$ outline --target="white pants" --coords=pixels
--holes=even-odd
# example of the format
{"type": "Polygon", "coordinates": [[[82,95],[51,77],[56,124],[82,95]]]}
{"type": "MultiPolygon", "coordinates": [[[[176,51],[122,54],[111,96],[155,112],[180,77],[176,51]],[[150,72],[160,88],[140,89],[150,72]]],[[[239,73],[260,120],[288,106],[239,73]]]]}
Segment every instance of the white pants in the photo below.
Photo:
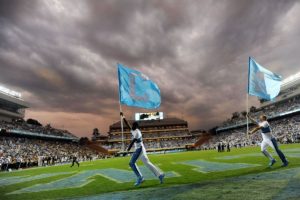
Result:
{"type": "Polygon", "coordinates": [[[268,153],[267,148],[269,146],[277,153],[283,163],[285,164],[289,161],[287,161],[285,156],[279,148],[277,142],[275,138],[270,138],[272,139],[264,139],[261,144],[261,150],[263,154],[271,160],[275,159],[271,156],[272,155],[268,153]]]}
{"type": "Polygon", "coordinates": [[[269,139],[264,139],[261,144],[261,151],[263,151],[267,150],[268,145],[270,147],[275,151],[276,151],[276,150],[271,140],[269,139]]]}
{"type": "Polygon", "coordinates": [[[146,151],[144,147],[139,147],[141,148],[137,149],[136,150],[132,156],[129,164],[131,168],[132,168],[134,172],[137,176],[138,177],[142,177],[142,174],[141,174],[139,169],[137,165],[136,164],[137,159],[141,159],[144,164],[148,169],[152,171],[155,176],[159,177],[162,173],[158,168],[151,163],[147,155],[146,151]]]}

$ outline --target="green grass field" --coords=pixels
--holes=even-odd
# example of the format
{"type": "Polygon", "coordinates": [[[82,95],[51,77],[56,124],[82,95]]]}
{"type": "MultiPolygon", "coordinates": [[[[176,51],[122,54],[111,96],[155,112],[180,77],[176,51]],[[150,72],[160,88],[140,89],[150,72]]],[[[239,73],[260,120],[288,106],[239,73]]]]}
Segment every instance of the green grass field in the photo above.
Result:
{"type": "MultiPolygon", "coordinates": [[[[268,161],[260,152],[258,147],[234,149],[230,152],[219,153],[214,151],[198,151],[166,154],[154,155],[149,156],[150,160],[166,173],[165,183],[160,185],[158,180],[146,169],[142,168],[146,180],[138,189],[133,186],[135,178],[128,165],[130,157],[118,158],[88,162],[82,162],[80,167],[75,166],[72,168],[68,165],[35,168],[31,169],[0,173],[0,199],[20,199],[24,200],[47,199],[155,199],[244,199],[300,199],[300,144],[294,144],[292,145],[282,145],[281,147],[291,164],[285,168],[280,168],[281,162],[276,155],[277,163],[271,168],[267,167],[268,161]]],[[[138,165],[143,165],[140,161],[138,165]]]]}

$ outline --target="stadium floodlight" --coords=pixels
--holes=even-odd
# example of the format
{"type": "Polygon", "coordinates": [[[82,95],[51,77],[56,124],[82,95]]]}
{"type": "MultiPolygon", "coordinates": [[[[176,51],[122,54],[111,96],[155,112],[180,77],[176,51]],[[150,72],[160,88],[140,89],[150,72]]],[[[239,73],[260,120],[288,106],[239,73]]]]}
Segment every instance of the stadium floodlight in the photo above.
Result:
{"type": "Polygon", "coordinates": [[[21,98],[21,93],[11,90],[5,87],[0,85],[0,92],[6,94],[17,98],[21,98]]]}

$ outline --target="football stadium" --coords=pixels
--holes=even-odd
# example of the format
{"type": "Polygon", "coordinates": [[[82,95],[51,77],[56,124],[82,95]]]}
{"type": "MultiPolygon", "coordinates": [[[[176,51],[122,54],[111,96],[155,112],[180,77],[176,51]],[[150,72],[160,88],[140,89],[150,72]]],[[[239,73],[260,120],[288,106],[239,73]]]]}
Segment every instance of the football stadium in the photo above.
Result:
{"type": "Polygon", "coordinates": [[[58,0],[42,1],[0,0],[0,189],[0,200],[59,200],[63,199],[92,200],[180,200],[184,199],[225,200],[300,200],[300,74],[299,70],[300,32],[300,3],[295,0],[255,1],[239,0],[213,1],[124,0],[84,1],[70,0],[62,1],[58,0]]]}
{"type": "Polygon", "coordinates": [[[266,159],[262,155],[259,147],[261,140],[260,133],[247,138],[245,113],[234,114],[230,120],[226,120],[212,133],[201,131],[190,131],[186,120],[165,117],[163,112],[141,113],[136,113],[133,121],[138,121],[143,135],[143,141],[150,158],[165,174],[165,181],[162,185],[152,173],[139,162],[141,172],[145,175],[145,182],[138,188],[132,186],[135,178],[128,165],[131,156],[122,154],[124,147],[129,145],[131,136],[129,128],[124,128],[122,138],[121,122],[119,121],[110,125],[108,134],[103,136],[93,132],[93,140],[88,142],[80,142],[79,138],[66,130],[55,129],[48,125],[44,126],[23,119],[28,104],[19,97],[3,92],[1,101],[5,101],[2,107],[3,111],[1,125],[1,188],[1,198],[12,199],[140,199],[142,194],[144,199],[180,199],[184,198],[199,199],[215,199],[219,197],[223,199],[295,199],[299,199],[300,147],[300,89],[299,75],[294,75],[283,81],[283,87],[276,99],[268,103],[261,101],[260,107],[251,109],[250,114],[257,117],[263,113],[268,115],[270,123],[274,129],[273,134],[278,140],[290,163],[286,169],[279,166],[267,167],[266,159]],[[80,166],[70,167],[73,156],[77,156],[80,166]],[[18,108],[22,110],[22,115],[13,114],[19,112],[18,108]],[[17,100],[22,103],[16,104],[17,100]]]}

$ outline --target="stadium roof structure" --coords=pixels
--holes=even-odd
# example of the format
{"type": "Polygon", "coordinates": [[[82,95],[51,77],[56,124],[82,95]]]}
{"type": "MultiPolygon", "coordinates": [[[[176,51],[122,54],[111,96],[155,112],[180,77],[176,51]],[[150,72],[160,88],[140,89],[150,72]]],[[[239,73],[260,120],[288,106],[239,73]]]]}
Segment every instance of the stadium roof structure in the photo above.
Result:
{"type": "MultiPolygon", "coordinates": [[[[146,120],[138,121],[140,127],[151,127],[162,126],[179,125],[188,125],[187,121],[181,119],[175,118],[164,118],[166,119],[156,120],[146,120]]],[[[110,129],[119,129],[121,128],[121,124],[120,121],[118,121],[110,126],[110,129]]],[[[131,125],[135,120],[128,120],[128,121],[131,125]]]]}
{"type": "Polygon", "coordinates": [[[27,108],[29,107],[28,103],[27,103],[23,100],[9,96],[5,94],[1,93],[0,94],[0,99],[1,103],[6,104],[14,105],[15,107],[20,108],[27,108]]]}
{"type": "Polygon", "coordinates": [[[0,90],[0,119],[3,120],[9,120],[19,118],[24,118],[24,114],[25,114],[23,110],[29,107],[29,104],[22,99],[20,94],[16,92],[15,93],[13,92],[9,93],[10,90],[8,89],[7,93],[5,90],[0,90]]]}
{"type": "Polygon", "coordinates": [[[29,131],[16,129],[5,129],[6,132],[10,134],[21,136],[29,137],[40,138],[45,140],[49,139],[53,139],[57,140],[57,139],[61,140],[78,141],[79,139],[78,137],[72,134],[59,136],[57,135],[46,134],[42,133],[38,133],[33,131],[29,131]]]}
{"type": "Polygon", "coordinates": [[[287,100],[296,96],[300,95],[300,72],[297,73],[292,75],[283,80],[281,86],[279,95],[272,101],[267,101],[260,99],[259,98],[261,105],[260,107],[262,108],[276,103],[287,100]]]}
{"type": "Polygon", "coordinates": [[[283,80],[281,86],[281,90],[287,89],[295,85],[296,85],[300,84],[300,72],[297,73],[292,75],[283,80]]]}

